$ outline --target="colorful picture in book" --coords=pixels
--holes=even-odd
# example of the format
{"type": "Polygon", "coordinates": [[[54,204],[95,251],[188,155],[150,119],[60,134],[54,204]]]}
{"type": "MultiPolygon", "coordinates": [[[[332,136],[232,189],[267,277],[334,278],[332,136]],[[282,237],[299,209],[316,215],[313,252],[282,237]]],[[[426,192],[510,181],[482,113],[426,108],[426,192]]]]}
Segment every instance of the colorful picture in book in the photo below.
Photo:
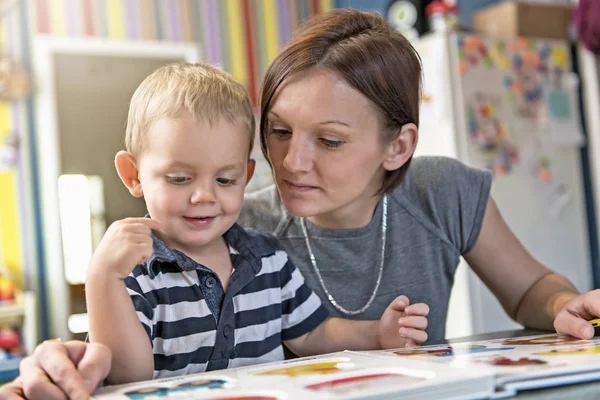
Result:
{"type": "Polygon", "coordinates": [[[583,355],[600,355],[600,346],[587,346],[583,347],[567,347],[543,352],[535,353],[535,355],[544,356],[560,356],[583,355]]]}
{"type": "Polygon", "coordinates": [[[535,345],[546,345],[557,346],[562,345],[585,344],[592,344],[596,342],[589,340],[584,340],[576,338],[571,336],[555,334],[551,334],[553,335],[549,335],[534,337],[526,337],[511,339],[506,339],[502,340],[502,344],[508,346],[535,345]]]}
{"type": "Polygon", "coordinates": [[[476,92],[470,100],[467,109],[467,119],[470,141],[476,148],[480,157],[484,167],[492,170],[496,175],[501,176],[506,174],[511,171],[513,165],[519,162],[519,156],[517,147],[509,141],[508,130],[508,126],[502,119],[499,111],[502,105],[500,96],[480,92],[476,92]]]}
{"type": "Polygon", "coordinates": [[[286,375],[289,377],[297,377],[315,375],[323,375],[337,373],[352,367],[355,365],[344,360],[334,360],[332,361],[324,361],[314,362],[298,365],[291,365],[267,370],[254,373],[254,375],[261,376],[286,375]]]}
{"type": "Polygon", "coordinates": [[[383,393],[386,391],[392,391],[399,387],[404,388],[427,380],[428,378],[411,376],[397,373],[375,373],[370,374],[336,379],[309,385],[306,388],[313,391],[339,395],[355,394],[366,391],[383,393]],[[390,390],[382,389],[385,388],[390,390]]]}
{"type": "Polygon", "coordinates": [[[182,396],[189,398],[200,393],[204,393],[210,389],[219,389],[231,386],[231,382],[225,380],[215,379],[199,379],[197,380],[184,382],[175,386],[163,386],[147,387],[140,389],[125,392],[124,394],[129,398],[133,400],[144,400],[163,399],[182,398],[182,396]],[[185,395],[181,393],[185,391],[185,395]]]}
{"type": "Polygon", "coordinates": [[[484,358],[473,360],[478,363],[484,363],[489,365],[498,366],[505,366],[509,367],[520,366],[530,366],[545,365],[548,363],[543,360],[526,357],[516,358],[512,358],[500,356],[493,356],[488,358],[484,358]]]}
{"type": "Polygon", "coordinates": [[[490,348],[483,345],[457,345],[453,346],[445,346],[441,348],[433,348],[429,349],[425,348],[405,349],[393,351],[393,353],[399,356],[424,356],[447,357],[485,352],[509,350],[514,349],[513,347],[490,348]]]}

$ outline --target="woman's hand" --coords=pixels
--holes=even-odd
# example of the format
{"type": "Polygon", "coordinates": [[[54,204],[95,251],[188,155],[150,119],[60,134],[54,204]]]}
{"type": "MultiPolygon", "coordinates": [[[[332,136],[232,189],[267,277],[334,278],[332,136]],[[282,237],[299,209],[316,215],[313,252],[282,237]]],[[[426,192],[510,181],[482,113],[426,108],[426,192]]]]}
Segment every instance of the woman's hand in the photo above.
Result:
{"type": "Polygon", "coordinates": [[[575,297],[566,303],[557,314],[554,323],[554,327],[557,333],[566,334],[583,339],[591,339],[594,335],[594,327],[587,321],[599,317],[600,317],[600,289],[591,291],[575,297]]]}
{"type": "Polygon", "coordinates": [[[428,325],[427,316],[429,313],[429,305],[422,303],[410,304],[409,299],[405,296],[398,296],[385,311],[381,319],[379,326],[378,338],[381,348],[390,348],[411,347],[419,345],[423,343],[427,340],[428,336],[425,330],[428,325]]]}
{"type": "Polygon", "coordinates": [[[20,376],[0,389],[0,399],[15,400],[26,398],[30,400],[59,400],[74,399],[78,400],[87,399],[97,386],[109,374],[111,363],[111,354],[109,349],[103,345],[87,343],[79,341],[62,342],[54,340],[43,342],[38,346],[33,354],[22,361],[20,367],[20,376]]]}

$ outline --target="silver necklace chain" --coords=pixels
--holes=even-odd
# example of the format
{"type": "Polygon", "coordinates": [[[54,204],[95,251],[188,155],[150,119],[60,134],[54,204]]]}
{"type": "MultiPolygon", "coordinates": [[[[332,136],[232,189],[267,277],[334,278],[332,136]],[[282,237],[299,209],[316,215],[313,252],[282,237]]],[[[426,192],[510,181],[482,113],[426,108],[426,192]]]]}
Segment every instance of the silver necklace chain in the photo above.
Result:
{"type": "Polygon", "coordinates": [[[315,271],[321,286],[331,304],[340,312],[347,315],[357,315],[362,313],[368,309],[372,304],[378,291],[381,282],[385,257],[385,250],[387,234],[387,210],[388,200],[387,195],[384,195],[383,200],[383,209],[381,234],[382,238],[380,264],[378,276],[374,290],[366,304],[361,308],[357,310],[347,310],[338,303],[331,294],[326,287],[323,279],[317,265],[315,256],[312,250],[304,220],[304,218],[300,218],[300,221],[311,263],[315,271]]]}

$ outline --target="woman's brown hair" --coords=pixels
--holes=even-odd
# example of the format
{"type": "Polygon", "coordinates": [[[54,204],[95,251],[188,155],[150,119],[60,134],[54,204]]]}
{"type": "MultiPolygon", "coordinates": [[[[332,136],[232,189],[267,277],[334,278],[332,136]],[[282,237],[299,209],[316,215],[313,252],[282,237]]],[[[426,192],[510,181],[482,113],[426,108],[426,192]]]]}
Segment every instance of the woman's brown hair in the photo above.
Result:
{"type": "MultiPolygon", "coordinates": [[[[278,88],[286,78],[295,73],[317,67],[331,70],[343,77],[347,83],[367,97],[376,107],[380,114],[380,119],[384,124],[381,134],[381,141],[386,144],[397,138],[403,125],[410,123],[419,124],[419,104],[421,89],[421,64],[419,56],[408,40],[401,34],[393,30],[383,17],[371,13],[348,9],[336,9],[315,17],[302,26],[291,41],[281,52],[270,65],[266,73],[262,88],[260,122],[261,148],[265,157],[269,160],[266,145],[267,115],[271,107],[272,100],[278,88]]],[[[412,156],[403,166],[396,170],[387,171],[379,194],[389,193],[401,183],[405,176],[409,167],[412,156]]]]}

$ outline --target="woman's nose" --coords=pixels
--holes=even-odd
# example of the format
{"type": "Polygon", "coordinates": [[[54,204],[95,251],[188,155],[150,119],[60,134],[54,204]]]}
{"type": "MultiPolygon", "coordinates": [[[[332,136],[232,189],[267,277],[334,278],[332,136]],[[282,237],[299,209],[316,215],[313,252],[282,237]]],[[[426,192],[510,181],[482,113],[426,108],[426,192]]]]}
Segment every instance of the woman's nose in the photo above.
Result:
{"type": "Polygon", "coordinates": [[[289,143],[286,154],[283,161],[283,167],[288,171],[293,173],[309,171],[312,167],[312,157],[313,147],[307,139],[295,135],[289,143]]]}

